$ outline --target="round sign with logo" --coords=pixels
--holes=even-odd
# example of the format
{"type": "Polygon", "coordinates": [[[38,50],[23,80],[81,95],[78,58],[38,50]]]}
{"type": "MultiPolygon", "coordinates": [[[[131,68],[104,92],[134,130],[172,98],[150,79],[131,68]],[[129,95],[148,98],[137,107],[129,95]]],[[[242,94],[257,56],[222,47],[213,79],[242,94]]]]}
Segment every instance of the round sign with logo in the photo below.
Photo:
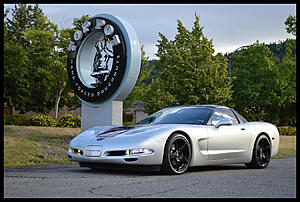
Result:
{"type": "Polygon", "coordinates": [[[141,63],[141,49],[139,41],[135,32],[131,25],[122,18],[106,14],[101,14],[93,16],[89,19],[75,32],[68,49],[68,59],[67,63],[68,75],[72,88],[79,99],[87,105],[94,107],[98,107],[109,101],[122,101],[128,96],[134,87],[139,75],[141,63]]]}

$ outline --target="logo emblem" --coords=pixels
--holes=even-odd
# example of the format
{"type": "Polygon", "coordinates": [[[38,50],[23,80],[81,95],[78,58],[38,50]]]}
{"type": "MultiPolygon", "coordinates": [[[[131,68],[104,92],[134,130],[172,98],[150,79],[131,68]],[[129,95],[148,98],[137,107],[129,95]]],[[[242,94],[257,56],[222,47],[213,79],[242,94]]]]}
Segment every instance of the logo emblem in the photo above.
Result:
{"type": "Polygon", "coordinates": [[[73,38],[68,47],[68,61],[67,65],[68,69],[68,74],[71,85],[77,96],[82,100],[86,102],[99,103],[104,102],[108,99],[115,93],[123,79],[124,73],[126,70],[126,43],[125,45],[123,34],[117,24],[111,20],[98,16],[89,19],[75,32],[73,38]]]}
{"type": "Polygon", "coordinates": [[[108,47],[108,43],[106,38],[105,36],[104,40],[100,40],[95,43],[96,53],[94,58],[93,67],[93,71],[91,74],[91,76],[95,78],[95,83],[91,83],[96,87],[98,86],[102,83],[107,80],[108,77],[111,71],[113,59],[114,54],[113,53],[112,49],[108,47]]]}

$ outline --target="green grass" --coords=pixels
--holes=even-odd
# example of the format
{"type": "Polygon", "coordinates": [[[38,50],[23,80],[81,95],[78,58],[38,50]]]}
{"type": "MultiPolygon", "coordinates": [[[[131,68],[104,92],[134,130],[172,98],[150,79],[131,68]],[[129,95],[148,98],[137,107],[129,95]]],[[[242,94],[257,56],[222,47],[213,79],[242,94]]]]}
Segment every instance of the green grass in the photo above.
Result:
{"type": "MultiPolygon", "coordinates": [[[[70,164],[71,162],[67,160],[68,145],[71,139],[80,133],[80,128],[63,128],[51,127],[29,126],[24,126],[4,125],[4,167],[7,168],[35,165],[48,164],[70,164]]],[[[278,154],[273,158],[280,158],[296,156],[296,136],[280,136],[280,144],[278,154]]]]}
{"type": "Polygon", "coordinates": [[[280,136],[280,140],[278,153],[272,158],[280,158],[287,157],[296,156],[296,136],[280,136]]]}
{"type": "Polygon", "coordinates": [[[62,128],[50,127],[28,126],[23,126],[6,125],[4,128],[4,168],[13,167],[26,166],[33,165],[50,164],[54,163],[61,164],[66,164],[71,162],[67,160],[66,154],[67,156],[68,146],[71,139],[80,133],[80,128],[62,128]]]}

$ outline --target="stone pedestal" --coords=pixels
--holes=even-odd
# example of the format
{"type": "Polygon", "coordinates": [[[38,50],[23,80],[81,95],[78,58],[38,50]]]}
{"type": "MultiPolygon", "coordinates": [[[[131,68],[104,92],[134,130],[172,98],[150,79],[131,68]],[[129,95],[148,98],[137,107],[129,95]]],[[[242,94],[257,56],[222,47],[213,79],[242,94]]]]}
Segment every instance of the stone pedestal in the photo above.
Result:
{"type": "Polygon", "coordinates": [[[81,115],[81,132],[95,126],[116,125],[122,125],[123,121],[122,119],[123,107],[123,101],[112,101],[104,104],[99,107],[92,107],[87,105],[82,102],[81,115]]]}

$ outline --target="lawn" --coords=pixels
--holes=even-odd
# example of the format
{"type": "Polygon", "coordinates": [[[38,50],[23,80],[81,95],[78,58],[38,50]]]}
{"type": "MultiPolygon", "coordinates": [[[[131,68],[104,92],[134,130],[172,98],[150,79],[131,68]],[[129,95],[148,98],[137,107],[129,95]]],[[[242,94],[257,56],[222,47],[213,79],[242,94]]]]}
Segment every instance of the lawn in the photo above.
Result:
{"type": "MultiPolygon", "coordinates": [[[[28,126],[24,126],[4,125],[4,168],[12,167],[27,166],[33,165],[48,164],[56,163],[54,164],[67,164],[71,163],[67,158],[68,145],[71,139],[80,133],[80,128],[64,128],[50,127],[28,126]]],[[[280,136],[280,141],[279,152],[274,158],[279,158],[296,156],[296,136],[280,136]]]]}
{"type": "Polygon", "coordinates": [[[287,157],[296,156],[296,136],[280,136],[280,140],[278,154],[272,158],[280,158],[287,157]]]}
{"type": "Polygon", "coordinates": [[[34,165],[47,164],[55,163],[62,164],[70,163],[67,159],[68,144],[73,137],[80,133],[80,128],[60,128],[50,127],[28,126],[20,126],[8,125],[4,127],[4,167],[14,167],[34,165]]]}

